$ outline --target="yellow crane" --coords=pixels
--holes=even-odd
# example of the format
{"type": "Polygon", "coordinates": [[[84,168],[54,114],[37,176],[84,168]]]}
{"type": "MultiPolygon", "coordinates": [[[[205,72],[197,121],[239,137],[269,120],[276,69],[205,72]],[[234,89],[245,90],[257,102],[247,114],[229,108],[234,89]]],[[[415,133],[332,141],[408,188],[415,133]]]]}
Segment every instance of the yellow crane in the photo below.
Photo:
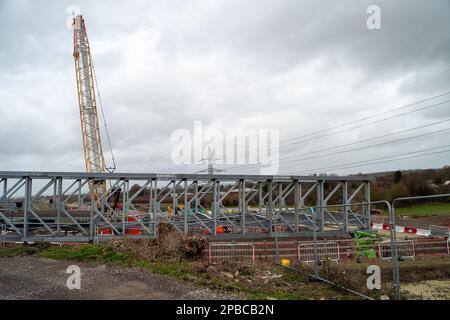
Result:
{"type": "MultiPolygon", "coordinates": [[[[102,147],[97,108],[96,91],[95,71],[93,63],[84,19],[82,15],[74,15],[73,20],[73,30],[74,50],[73,55],[75,63],[75,68],[77,85],[78,101],[80,113],[82,139],[83,145],[86,173],[104,173],[115,169],[115,165],[114,158],[111,152],[114,168],[106,168],[105,163],[105,159],[102,147]]],[[[96,200],[99,194],[105,193],[107,189],[105,180],[93,181],[89,186],[90,192],[94,194],[96,200]]],[[[111,150],[109,139],[105,121],[105,127],[109,145],[111,150]]],[[[101,101],[99,96],[100,108],[101,106],[101,101]]]]}

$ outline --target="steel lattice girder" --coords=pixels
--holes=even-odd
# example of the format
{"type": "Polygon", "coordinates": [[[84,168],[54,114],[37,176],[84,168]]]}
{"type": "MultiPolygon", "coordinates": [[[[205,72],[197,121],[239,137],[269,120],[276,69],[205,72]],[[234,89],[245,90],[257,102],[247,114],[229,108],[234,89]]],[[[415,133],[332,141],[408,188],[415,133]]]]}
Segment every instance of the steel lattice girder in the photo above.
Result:
{"type": "Polygon", "coordinates": [[[79,239],[80,241],[111,237],[156,237],[159,223],[172,224],[180,233],[198,233],[214,237],[240,236],[260,238],[262,236],[300,236],[309,234],[315,224],[324,235],[337,231],[344,234],[351,227],[369,228],[370,222],[370,205],[363,206],[359,209],[351,206],[359,198],[369,203],[371,178],[366,176],[286,176],[183,174],[125,173],[32,172],[22,172],[0,171],[0,182],[3,186],[0,196],[0,221],[8,230],[7,236],[26,240],[42,238],[51,239],[79,239]],[[103,193],[91,196],[88,186],[95,180],[109,184],[110,188],[103,193]],[[108,201],[117,188],[123,205],[119,208],[113,208],[108,201]],[[342,212],[332,212],[325,207],[333,199],[342,205],[342,212]],[[325,183],[335,183],[326,195],[325,183]],[[10,208],[13,202],[22,202],[22,207],[10,208]],[[133,182],[139,187],[130,188],[133,182]],[[168,212],[171,205],[172,215],[168,212]]]}

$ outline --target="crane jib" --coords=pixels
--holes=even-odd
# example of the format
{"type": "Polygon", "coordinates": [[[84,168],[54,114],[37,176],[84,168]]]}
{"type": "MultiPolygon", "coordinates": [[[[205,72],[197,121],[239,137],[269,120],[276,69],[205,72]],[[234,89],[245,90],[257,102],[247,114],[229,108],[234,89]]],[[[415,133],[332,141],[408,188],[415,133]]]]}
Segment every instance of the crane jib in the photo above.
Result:
{"type": "MultiPolygon", "coordinates": [[[[94,80],[93,66],[89,43],[85,25],[82,15],[76,15],[73,22],[74,38],[74,51],[73,55],[75,63],[78,99],[80,114],[81,128],[85,162],[86,172],[101,173],[105,173],[105,163],[100,134],[94,80]]],[[[102,181],[93,182],[90,186],[91,190],[96,194],[100,194],[106,191],[106,184],[102,181]]]]}

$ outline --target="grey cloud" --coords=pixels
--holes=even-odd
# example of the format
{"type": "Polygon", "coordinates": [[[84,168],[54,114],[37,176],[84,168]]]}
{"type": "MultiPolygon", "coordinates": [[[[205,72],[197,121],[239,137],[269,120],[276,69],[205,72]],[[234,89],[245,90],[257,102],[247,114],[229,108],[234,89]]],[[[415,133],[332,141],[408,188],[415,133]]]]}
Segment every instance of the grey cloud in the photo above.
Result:
{"type": "MultiPolygon", "coordinates": [[[[85,16],[107,121],[120,171],[152,171],[173,166],[170,162],[170,134],[177,128],[192,129],[194,120],[202,120],[204,125],[223,129],[230,127],[279,128],[283,140],[353,120],[448,90],[450,71],[449,1],[327,1],[323,2],[290,0],[208,1],[202,0],[161,2],[157,1],[50,1],[2,0],[0,4],[0,67],[1,167],[10,170],[84,170],[72,54],[72,34],[66,27],[66,7],[78,3],[85,16]],[[381,6],[382,30],[369,31],[366,27],[366,8],[370,3],[381,6]]],[[[422,124],[449,116],[447,106],[360,130],[283,148],[282,155],[328,147],[422,124]]],[[[333,163],[363,160],[367,158],[404,152],[424,146],[445,144],[449,134],[435,138],[332,158],[333,163]]],[[[448,162],[444,156],[437,155],[431,159],[426,158],[361,168],[362,171],[407,166],[441,166],[448,162]]],[[[282,166],[285,171],[326,166],[332,161],[329,158],[282,166]]],[[[182,168],[177,170],[192,171],[200,168],[182,168]]],[[[341,171],[348,173],[360,170],[356,168],[341,171]]]]}

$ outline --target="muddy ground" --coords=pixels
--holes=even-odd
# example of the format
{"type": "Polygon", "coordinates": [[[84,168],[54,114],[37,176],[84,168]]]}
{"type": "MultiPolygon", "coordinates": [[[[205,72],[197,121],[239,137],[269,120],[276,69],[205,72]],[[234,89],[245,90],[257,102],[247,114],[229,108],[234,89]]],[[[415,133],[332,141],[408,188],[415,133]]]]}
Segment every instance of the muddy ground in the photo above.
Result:
{"type": "Polygon", "coordinates": [[[207,288],[201,288],[163,276],[146,272],[142,272],[136,269],[110,266],[92,263],[73,262],[26,256],[18,256],[14,257],[0,257],[0,299],[168,299],[172,300],[179,299],[197,300],[210,299],[234,299],[231,295],[207,288]],[[81,290],[69,290],[65,284],[69,276],[66,272],[67,267],[74,264],[78,265],[81,270],[81,290]]]}

